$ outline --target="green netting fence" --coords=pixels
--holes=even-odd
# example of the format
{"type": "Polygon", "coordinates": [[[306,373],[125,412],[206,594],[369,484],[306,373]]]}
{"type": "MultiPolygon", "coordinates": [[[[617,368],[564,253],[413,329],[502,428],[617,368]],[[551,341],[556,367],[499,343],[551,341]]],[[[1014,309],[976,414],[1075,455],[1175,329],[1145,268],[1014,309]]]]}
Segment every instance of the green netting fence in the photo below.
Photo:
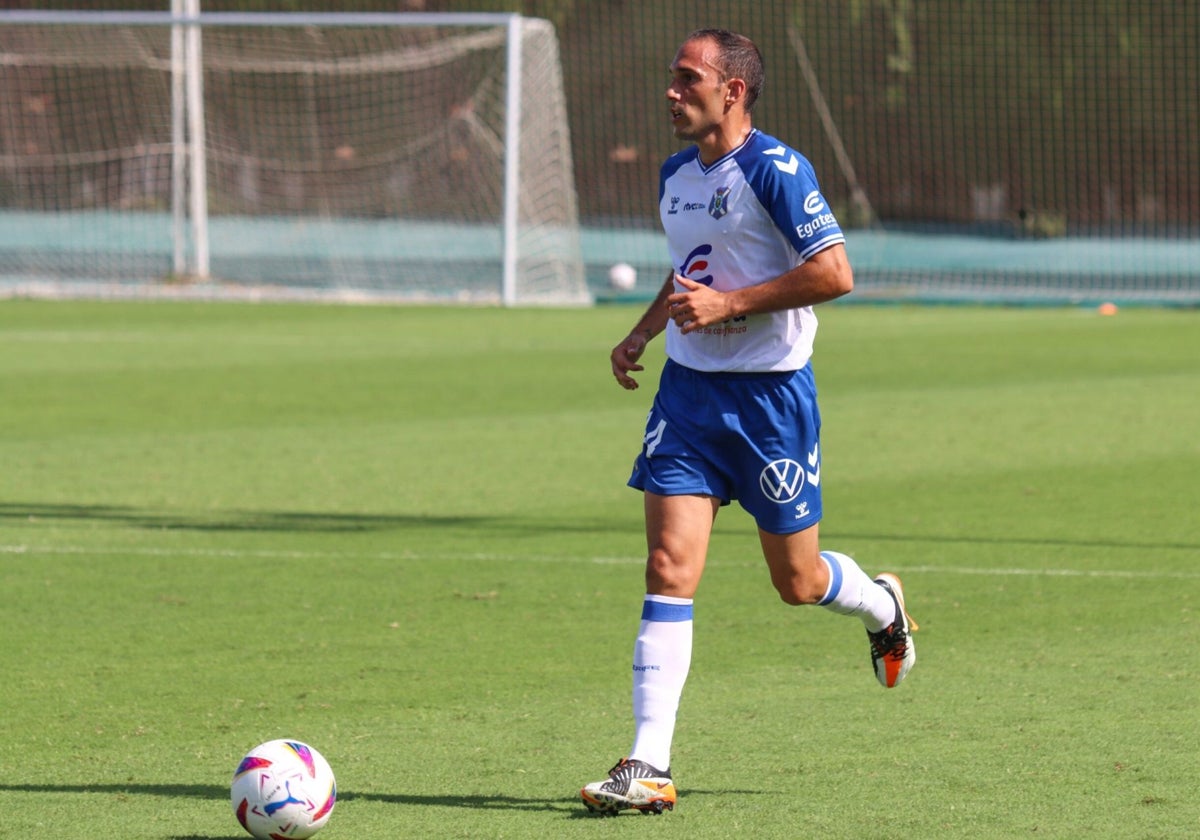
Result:
{"type": "MultiPolygon", "coordinates": [[[[515,11],[552,20],[559,38],[582,251],[589,286],[600,300],[617,295],[606,286],[607,266],[623,260],[639,268],[639,287],[620,296],[649,295],[666,269],[657,216],[657,165],[678,147],[665,116],[666,69],[680,40],[695,27],[721,25],[754,37],[767,57],[768,82],[756,111],[756,123],[808,154],[847,233],[861,299],[984,300],[1028,302],[1113,301],[1196,305],[1200,298],[1200,3],[1118,0],[992,0],[761,0],[757,2],[582,0],[507,2],[238,2],[205,0],[205,12],[515,11]]],[[[364,271],[381,271],[435,235],[381,220],[329,219],[348,226],[328,247],[368,255],[364,271]]],[[[21,195],[3,186],[21,160],[9,122],[0,121],[0,211],[12,224],[0,225],[0,255],[40,236],[21,195]]],[[[165,2],[94,2],[90,9],[165,10],[165,2]]],[[[261,230],[238,226],[246,242],[266,242],[277,220],[263,219],[261,230]]],[[[0,110],[41,106],[10,101],[0,88],[0,110]]],[[[73,3],[33,2],[8,7],[71,8],[73,3]]],[[[296,282],[320,287],[320,272],[296,282]]],[[[256,256],[233,250],[244,265],[256,256]]],[[[260,265],[272,264],[269,244],[260,265]]]]}

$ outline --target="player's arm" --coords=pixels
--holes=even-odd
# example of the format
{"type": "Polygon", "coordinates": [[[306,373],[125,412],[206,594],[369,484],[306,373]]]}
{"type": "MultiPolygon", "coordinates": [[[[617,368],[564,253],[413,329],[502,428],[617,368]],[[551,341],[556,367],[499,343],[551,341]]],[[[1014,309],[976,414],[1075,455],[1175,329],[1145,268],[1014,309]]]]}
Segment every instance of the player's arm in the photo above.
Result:
{"type": "Polygon", "coordinates": [[[853,274],[843,243],[837,243],[811,256],[807,261],[774,279],[755,285],[727,292],[718,292],[684,278],[675,278],[687,291],[666,295],[667,313],[685,333],[736,317],[810,306],[833,300],[853,290],[853,274]]]}
{"type": "Polygon", "coordinates": [[[613,374],[620,385],[629,390],[638,388],[638,382],[629,375],[644,369],[638,362],[650,340],[666,329],[668,319],[667,300],[674,289],[674,273],[669,273],[655,299],[628,335],[612,351],[610,356],[613,374]]]}

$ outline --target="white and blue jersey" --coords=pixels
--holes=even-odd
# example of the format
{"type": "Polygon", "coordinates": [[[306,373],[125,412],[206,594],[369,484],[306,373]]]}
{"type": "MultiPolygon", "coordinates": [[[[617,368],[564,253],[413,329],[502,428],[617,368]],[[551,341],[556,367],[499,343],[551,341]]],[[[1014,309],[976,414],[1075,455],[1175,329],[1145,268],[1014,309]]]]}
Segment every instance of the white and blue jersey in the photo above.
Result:
{"type": "MultiPolygon", "coordinates": [[[[803,263],[815,253],[845,240],[841,228],[820,191],[813,169],[806,158],[780,141],[755,129],[743,144],[708,167],[701,163],[695,145],[669,158],[662,167],[660,179],[660,212],[675,273],[720,291],[729,291],[771,280],[803,263]]],[[[683,335],[672,321],[667,324],[666,351],[668,357],[695,371],[757,372],[799,370],[810,360],[818,321],[811,307],[796,309],[742,317],[683,335]]]]}

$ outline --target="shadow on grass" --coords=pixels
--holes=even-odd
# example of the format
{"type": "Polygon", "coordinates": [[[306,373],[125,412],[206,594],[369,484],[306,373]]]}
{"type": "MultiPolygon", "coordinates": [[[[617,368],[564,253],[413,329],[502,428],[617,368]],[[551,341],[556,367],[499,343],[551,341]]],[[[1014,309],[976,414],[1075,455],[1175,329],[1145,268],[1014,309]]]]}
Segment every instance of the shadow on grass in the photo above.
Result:
{"type": "MultiPolygon", "coordinates": [[[[125,506],[26,503],[0,503],[0,523],[15,525],[43,520],[112,523],[136,528],[211,532],[358,533],[420,529],[444,529],[482,534],[535,535],[551,532],[612,534],[614,524],[611,519],[591,521],[576,519],[566,521],[540,517],[486,516],[453,516],[281,511],[203,511],[152,510],[125,506]]],[[[830,541],[856,539],[931,544],[1050,546],[1152,550],[1200,550],[1200,543],[1184,540],[1145,541],[1024,537],[981,537],[976,535],[830,532],[824,536],[830,541]]]]}
{"type": "MultiPolygon", "coordinates": [[[[434,795],[359,793],[339,790],[338,802],[363,801],[417,807],[435,807],[477,810],[508,810],[538,812],[561,812],[572,818],[596,818],[584,809],[576,796],[566,796],[552,799],[515,797],[502,795],[434,795]]],[[[229,787],[215,785],[143,784],[54,785],[50,784],[0,784],[0,792],[68,794],[96,794],[157,796],[170,798],[183,797],[229,801],[229,787]]],[[[690,790],[681,794],[681,799],[705,795],[742,796],[761,794],[765,791],[714,791],[690,790]]],[[[172,836],[167,840],[226,840],[205,835],[172,836]]]]}
{"type": "Polygon", "coordinates": [[[227,786],[209,785],[161,784],[156,785],[136,784],[98,784],[94,785],[46,784],[0,784],[0,791],[9,792],[32,793],[101,794],[123,794],[171,797],[186,797],[208,799],[229,799],[230,791],[227,786]]]}
{"type": "Polygon", "coordinates": [[[459,531],[534,533],[560,531],[608,533],[612,528],[612,522],[560,521],[548,519],[522,519],[513,517],[453,516],[282,511],[204,511],[154,510],[123,506],[26,503],[0,503],[0,523],[16,525],[40,521],[108,523],[154,530],[184,530],[209,532],[357,533],[417,529],[451,529],[459,531]]]}
{"type": "MultiPolygon", "coordinates": [[[[445,807],[478,810],[509,810],[548,811],[559,810],[568,804],[574,806],[578,801],[573,796],[556,799],[529,799],[499,795],[425,795],[358,793],[351,791],[338,791],[338,802],[367,801],[421,807],[445,807]]],[[[208,785],[159,784],[98,784],[94,785],[14,784],[0,784],[0,792],[67,794],[94,794],[152,796],[171,798],[194,798],[229,801],[230,793],[228,786],[208,785]]]]}
{"type": "MultiPolygon", "coordinates": [[[[390,794],[343,794],[339,792],[339,800],[364,800],[410,806],[460,808],[479,810],[511,810],[533,812],[551,812],[569,819],[610,819],[614,817],[588,812],[576,795],[551,799],[529,799],[497,795],[451,796],[390,794]]],[[[778,795],[767,791],[755,791],[735,790],[713,791],[690,789],[679,794],[680,802],[692,797],[704,796],[743,797],[766,794],[778,795]]],[[[628,811],[619,816],[628,817],[647,816],[638,812],[628,811]]]]}

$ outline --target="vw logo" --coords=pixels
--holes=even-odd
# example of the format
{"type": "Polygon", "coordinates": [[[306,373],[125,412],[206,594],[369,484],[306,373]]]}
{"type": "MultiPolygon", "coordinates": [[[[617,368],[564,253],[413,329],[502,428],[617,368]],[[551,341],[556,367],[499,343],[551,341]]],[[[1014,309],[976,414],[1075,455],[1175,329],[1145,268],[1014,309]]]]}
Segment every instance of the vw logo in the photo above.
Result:
{"type": "Polygon", "coordinates": [[[765,467],[760,475],[760,487],[767,498],[777,503],[782,504],[791,502],[799,495],[804,486],[805,480],[803,467],[797,462],[791,459],[781,459],[772,462],[765,467]]]}

